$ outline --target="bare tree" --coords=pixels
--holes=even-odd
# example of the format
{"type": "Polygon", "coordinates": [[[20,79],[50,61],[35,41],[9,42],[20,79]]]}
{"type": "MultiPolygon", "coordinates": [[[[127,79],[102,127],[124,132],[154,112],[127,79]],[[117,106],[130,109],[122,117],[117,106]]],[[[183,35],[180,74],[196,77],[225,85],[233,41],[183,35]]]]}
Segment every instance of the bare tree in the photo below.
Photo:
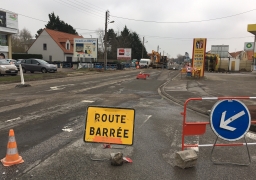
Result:
{"type": "Polygon", "coordinates": [[[102,58],[103,60],[104,56],[104,50],[105,52],[104,42],[104,30],[102,29],[98,29],[97,34],[98,32],[98,43],[100,47],[98,49],[98,57],[99,55],[98,59],[102,58]]]}
{"type": "Polygon", "coordinates": [[[177,55],[178,63],[180,63],[184,62],[184,56],[180,54],[177,55]]]}
{"type": "Polygon", "coordinates": [[[11,36],[11,40],[12,52],[15,53],[20,53],[24,51],[23,47],[22,49],[21,43],[19,38],[19,34],[14,34],[11,36]]]}
{"type": "Polygon", "coordinates": [[[30,31],[25,28],[24,28],[17,34],[12,35],[12,52],[17,53],[25,53],[28,49],[32,43],[32,36],[30,32],[30,31]]]}
{"type": "Polygon", "coordinates": [[[25,28],[21,30],[19,34],[19,35],[21,42],[22,42],[26,43],[32,39],[32,36],[30,31],[25,28]]]}

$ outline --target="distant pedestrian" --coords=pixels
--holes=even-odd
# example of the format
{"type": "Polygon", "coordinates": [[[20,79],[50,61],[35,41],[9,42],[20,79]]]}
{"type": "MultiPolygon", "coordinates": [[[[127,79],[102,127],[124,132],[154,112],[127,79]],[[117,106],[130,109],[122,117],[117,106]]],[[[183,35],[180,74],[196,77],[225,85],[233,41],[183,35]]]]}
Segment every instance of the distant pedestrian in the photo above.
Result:
{"type": "Polygon", "coordinates": [[[187,74],[187,76],[192,76],[192,69],[189,64],[186,68],[187,74]]]}
{"type": "Polygon", "coordinates": [[[2,53],[0,53],[0,59],[5,59],[5,55],[2,53]]]}

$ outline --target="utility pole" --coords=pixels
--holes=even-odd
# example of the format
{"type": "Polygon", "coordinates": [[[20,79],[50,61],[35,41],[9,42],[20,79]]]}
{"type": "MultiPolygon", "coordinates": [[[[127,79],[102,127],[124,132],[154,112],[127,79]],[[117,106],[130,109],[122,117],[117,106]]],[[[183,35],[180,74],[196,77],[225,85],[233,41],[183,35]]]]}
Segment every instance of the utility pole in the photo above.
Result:
{"type": "Polygon", "coordinates": [[[143,36],[143,40],[142,51],[142,59],[143,57],[144,45],[144,38],[143,36]]]}
{"type": "Polygon", "coordinates": [[[106,11],[105,24],[105,31],[104,46],[104,69],[107,70],[107,26],[108,22],[107,24],[108,18],[109,14],[108,16],[108,11],[106,11]]]}

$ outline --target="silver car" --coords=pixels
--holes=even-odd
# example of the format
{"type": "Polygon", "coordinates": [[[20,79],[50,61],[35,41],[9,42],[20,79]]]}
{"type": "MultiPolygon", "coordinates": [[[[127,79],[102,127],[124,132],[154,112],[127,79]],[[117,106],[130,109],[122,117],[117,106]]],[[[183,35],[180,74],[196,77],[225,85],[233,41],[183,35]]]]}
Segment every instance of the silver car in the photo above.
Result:
{"type": "Polygon", "coordinates": [[[0,59],[0,76],[5,75],[11,75],[16,76],[18,74],[18,70],[16,66],[14,64],[10,64],[6,59],[0,59]]]}
{"type": "Polygon", "coordinates": [[[41,73],[53,72],[57,72],[57,66],[53,64],[49,64],[49,63],[41,59],[23,59],[20,64],[21,64],[23,72],[26,73],[27,71],[31,71],[29,72],[34,73],[36,71],[43,72],[41,73]]]}

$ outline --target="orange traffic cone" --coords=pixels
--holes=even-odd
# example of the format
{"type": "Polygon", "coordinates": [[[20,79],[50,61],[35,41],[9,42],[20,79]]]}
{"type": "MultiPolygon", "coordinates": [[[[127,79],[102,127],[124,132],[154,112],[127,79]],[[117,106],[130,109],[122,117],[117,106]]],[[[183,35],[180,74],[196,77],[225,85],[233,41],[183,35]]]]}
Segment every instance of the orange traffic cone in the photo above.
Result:
{"type": "Polygon", "coordinates": [[[1,158],[1,163],[2,162],[4,166],[9,166],[17,164],[23,163],[24,161],[21,156],[19,156],[16,142],[15,138],[14,131],[13,129],[10,129],[9,134],[9,138],[7,146],[7,150],[6,157],[2,159],[1,158]]]}

